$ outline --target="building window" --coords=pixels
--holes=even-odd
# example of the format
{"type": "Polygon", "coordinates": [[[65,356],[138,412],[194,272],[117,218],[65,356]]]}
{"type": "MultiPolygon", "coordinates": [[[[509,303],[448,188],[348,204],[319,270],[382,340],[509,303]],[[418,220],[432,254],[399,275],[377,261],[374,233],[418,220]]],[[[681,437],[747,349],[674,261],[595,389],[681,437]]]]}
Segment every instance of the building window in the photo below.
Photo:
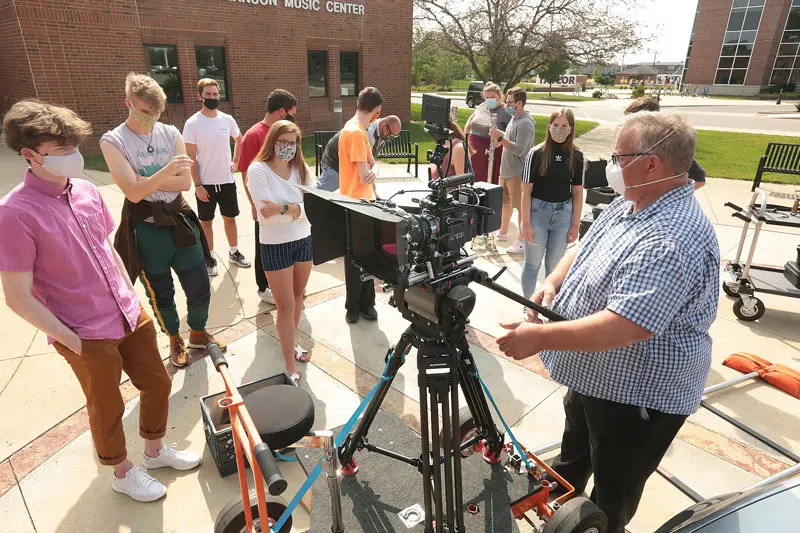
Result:
{"type": "Polygon", "coordinates": [[[745,80],[763,10],[764,0],[733,0],[715,77],[715,84],[743,85],[745,80]]]}
{"type": "Polygon", "coordinates": [[[340,72],[341,96],[357,96],[359,89],[359,52],[340,52],[340,72]]]}
{"type": "Polygon", "coordinates": [[[327,97],[327,51],[308,51],[308,58],[309,97],[327,97]]]}
{"type": "Polygon", "coordinates": [[[220,100],[227,101],[230,99],[229,86],[227,80],[227,71],[224,47],[200,46],[195,48],[198,79],[209,78],[216,80],[219,86],[220,100]]]}
{"type": "Polygon", "coordinates": [[[793,0],[790,8],[782,37],[769,82],[772,85],[781,85],[796,84],[800,82],[800,0],[793,0]]]}
{"type": "Polygon", "coordinates": [[[145,51],[148,62],[149,75],[158,82],[166,94],[168,103],[183,103],[176,46],[170,45],[145,45],[145,51]]]}

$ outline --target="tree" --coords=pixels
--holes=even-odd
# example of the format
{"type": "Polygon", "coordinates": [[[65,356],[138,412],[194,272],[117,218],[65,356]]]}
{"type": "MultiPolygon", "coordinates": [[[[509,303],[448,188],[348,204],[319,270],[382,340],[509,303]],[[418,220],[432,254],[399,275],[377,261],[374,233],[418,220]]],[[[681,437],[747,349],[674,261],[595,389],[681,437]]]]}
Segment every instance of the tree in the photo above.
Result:
{"type": "Polygon", "coordinates": [[[592,78],[595,83],[598,83],[598,81],[601,75],[601,72],[599,66],[595,65],[594,70],[593,68],[592,78]]]}
{"type": "Polygon", "coordinates": [[[549,84],[549,97],[552,97],[552,84],[558,82],[569,67],[570,63],[563,59],[556,59],[537,69],[536,73],[541,79],[549,84]]]}
{"type": "Polygon", "coordinates": [[[606,57],[631,48],[638,48],[641,42],[634,25],[625,18],[626,10],[632,10],[641,0],[487,0],[466,2],[462,0],[414,0],[417,23],[441,49],[465,58],[477,78],[486,81],[490,80],[512,86],[541,67],[557,59],[561,59],[577,64],[597,62],[606,57]]]}

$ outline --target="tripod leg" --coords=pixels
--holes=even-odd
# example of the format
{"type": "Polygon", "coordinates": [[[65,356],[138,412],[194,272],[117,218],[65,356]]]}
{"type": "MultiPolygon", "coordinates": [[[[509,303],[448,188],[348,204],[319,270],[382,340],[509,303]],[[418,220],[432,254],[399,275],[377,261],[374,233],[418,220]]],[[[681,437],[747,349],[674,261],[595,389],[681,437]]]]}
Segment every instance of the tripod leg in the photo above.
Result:
{"type": "Polygon", "coordinates": [[[401,336],[399,341],[392,351],[392,356],[384,375],[389,378],[382,382],[368,405],[361,420],[353,433],[349,435],[339,450],[340,463],[345,466],[350,465],[354,454],[361,447],[369,429],[398,371],[405,361],[405,358],[411,347],[412,332],[410,326],[401,336]]]}
{"type": "Polygon", "coordinates": [[[503,444],[503,435],[499,432],[491,414],[484,392],[478,379],[475,375],[477,373],[476,366],[467,341],[465,337],[457,342],[460,353],[459,364],[459,372],[462,388],[476,427],[481,431],[482,437],[487,441],[490,455],[499,454],[503,444]]]}
{"type": "Polygon", "coordinates": [[[464,521],[463,488],[460,448],[459,396],[458,394],[460,373],[454,372],[454,379],[451,385],[450,397],[451,403],[450,411],[452,412],[450,431],[450,444],[448,449],[452,451],[455,499],[454,503],[456,524],[455,533],[461,533],[465,531],[464,521]]]}
{"type": "MultiPolygon", "coordinates": [[[[433,493],[436,523],[436,533],[443,533],[442,498],[441,462],[440,460],[441,446],[439,432],[439,411],[438,394],[434,386],[430,388],[430,414],[426,413],[423,416],[430,416],[431,422],[432,450],[431,456],[433,467],[433,493]]],[[[422,389],[421,394],[426,393],[422,389]]]]}
{"type": "Polygon", "coordinates": [[[424,379],[421,374],[419,378],[420,399],[421,447],[421,459],[423,482],[423,503],[425,515],[425,533],[433,533],[432,506],[432,491],[431,482],[432,478],[431,467],[431,458],[429,438],[430,432],[429,423],[428,400],[427,392],[424,383],[424,379]]]}

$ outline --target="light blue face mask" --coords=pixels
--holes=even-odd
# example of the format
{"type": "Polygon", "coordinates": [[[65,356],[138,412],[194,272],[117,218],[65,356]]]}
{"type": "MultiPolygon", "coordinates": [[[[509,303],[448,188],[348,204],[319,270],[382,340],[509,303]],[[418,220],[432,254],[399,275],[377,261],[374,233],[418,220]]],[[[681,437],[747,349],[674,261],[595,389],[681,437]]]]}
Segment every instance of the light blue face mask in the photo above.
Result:
{"type": "Polygon", "coordinates": [[[497,107],[497,99],[495,98],[488,98],[490,99],[486,99],[486,104],[489,109],[493,109],[497,107]]]}

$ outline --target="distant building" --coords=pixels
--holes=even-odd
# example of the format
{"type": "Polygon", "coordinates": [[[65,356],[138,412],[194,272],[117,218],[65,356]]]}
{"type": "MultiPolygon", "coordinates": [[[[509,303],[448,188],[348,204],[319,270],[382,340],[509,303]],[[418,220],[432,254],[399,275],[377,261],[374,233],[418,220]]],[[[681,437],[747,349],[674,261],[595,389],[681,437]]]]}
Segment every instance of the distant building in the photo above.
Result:
{"type": "Polygon", "coordinates": [[[658,76],[658,71],[652,67],[646,66],[634,66],[636,67],[627,68],[616,75],[616,84],[623,85],[627,85],[633,82],[637,84],[655,84],[658,76]]]}
{"type": "Polygon", "coordinates": [[[686,58],[683,82],[693,85],[708,86],[713,94],[757,94],[763,86],[794,84],[800,82],[800,0],[699,0],[686,58]]]}

